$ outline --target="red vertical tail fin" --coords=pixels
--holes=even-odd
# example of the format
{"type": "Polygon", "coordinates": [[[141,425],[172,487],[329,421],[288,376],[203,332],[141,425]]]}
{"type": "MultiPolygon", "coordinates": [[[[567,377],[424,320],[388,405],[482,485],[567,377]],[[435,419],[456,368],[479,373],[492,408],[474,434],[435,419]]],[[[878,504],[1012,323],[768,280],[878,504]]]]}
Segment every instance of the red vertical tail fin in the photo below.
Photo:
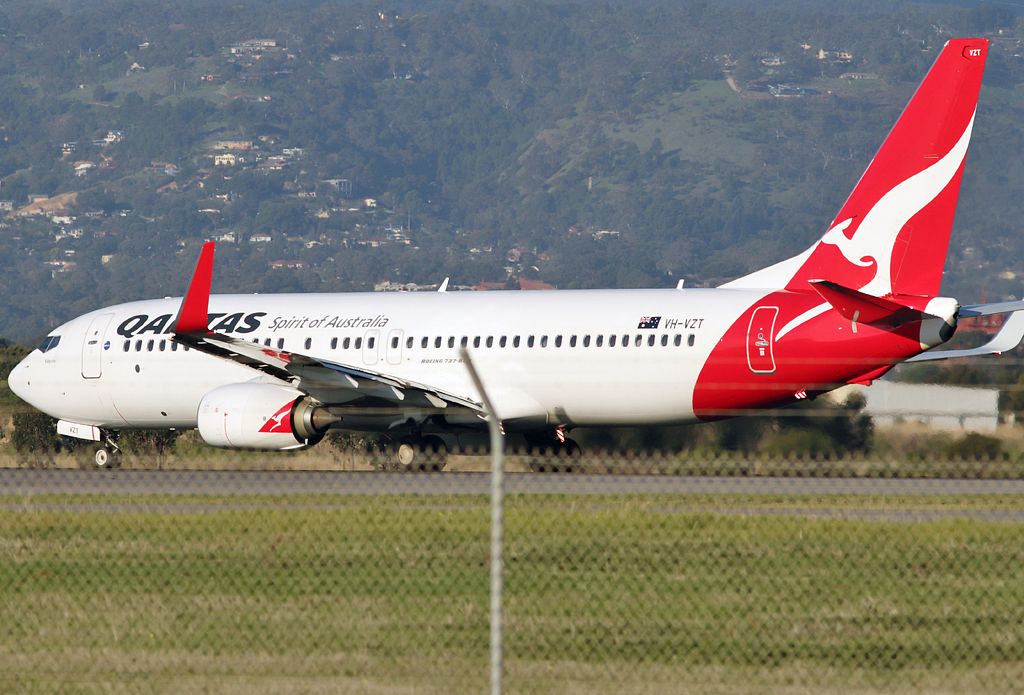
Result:
{"type": "Polygon", "coordinates": [[[821,240],[801,255],[735,281],[725,286],[806,289],[808,279],[827,279],[871,295],[905,294],[934,296],[938,294],[983,73],[989,47],[987,39],[950,39],[821,240]]]}

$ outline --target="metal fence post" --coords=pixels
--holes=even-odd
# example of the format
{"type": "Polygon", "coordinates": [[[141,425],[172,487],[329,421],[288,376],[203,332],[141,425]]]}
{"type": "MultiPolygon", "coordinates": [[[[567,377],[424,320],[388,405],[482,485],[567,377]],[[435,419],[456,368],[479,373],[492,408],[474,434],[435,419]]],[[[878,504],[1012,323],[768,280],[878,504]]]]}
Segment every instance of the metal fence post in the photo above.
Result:
{"type": "Polygon", "coordinates": [[[491,453],[491,481],[490,610],[490,695],[500,695],[502,691],[503,663],[502,632],[503,588],[503,534],[504,512],[503,475],[503,452],[504,438],[499,419],[467,349],[461,348],[461,354],[475,387],[480,394],[488,419],[491,453]]]}

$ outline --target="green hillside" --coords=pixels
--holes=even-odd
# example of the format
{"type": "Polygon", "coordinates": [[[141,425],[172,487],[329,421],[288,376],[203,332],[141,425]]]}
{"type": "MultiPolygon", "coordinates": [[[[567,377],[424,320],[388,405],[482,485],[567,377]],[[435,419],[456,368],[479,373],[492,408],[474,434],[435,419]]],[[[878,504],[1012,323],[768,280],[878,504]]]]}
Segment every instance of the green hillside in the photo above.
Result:
{"type": "Polygon", "coordinates": [[[945,288],[967,300],[1019,295],[1022,248],[1017,223],[1024,168],[1020,158],[1024,43],[1018,18],[1008,8],[872,3],[844,12],[793,0],[765,10],[755,3],[434,2],[393,4],[306,2],[102,2],[12,2],[0,9],[0,206],[0,320],[0,335],[29,342],[71,316],[114,301],[180,293],[202,239],[221,239],[217,291],[369,290],[387,283],[436,283],[447,274],[455,286],[536,277],[561,287],[647,286],[715,284],[802,249],[822,232],[948,36],[985,33],[993,42],[945,288]]]}

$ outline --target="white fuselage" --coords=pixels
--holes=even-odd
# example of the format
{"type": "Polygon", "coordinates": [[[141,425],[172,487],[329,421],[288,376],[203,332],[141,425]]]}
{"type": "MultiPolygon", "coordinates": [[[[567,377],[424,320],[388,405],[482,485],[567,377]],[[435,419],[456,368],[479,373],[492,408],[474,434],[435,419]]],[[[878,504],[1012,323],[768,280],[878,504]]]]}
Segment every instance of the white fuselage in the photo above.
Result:
{"type": "MultiPolygon", "coordinates": [[[[693,392],[696,379],[711,350],[737,318],[766,292],[759,290],[680,290],[675,289],[521,292],[378,293],[265,295],[215,295],[210,299],[211,329],[259,344],[414,381],[474,400],[479,398],[459,353],[466,345],[502,420],[541,419],[549,423],[588,425],[665,423],[694,421],[693,392]],[[657,328],[637,328],[644,317],[660,317],[657,328]]],[[[16,394],[56,418],[111,429],[196,427],[198,402],[212,389],[228,384],[271,379],[248,367],[185,348],[171,341],[171,327],[182,300],[171,298],[116,305],[80,316],[52,331],[60,343],[45,352],[35,351],[11,373],[10,383],[16,394]]]]}

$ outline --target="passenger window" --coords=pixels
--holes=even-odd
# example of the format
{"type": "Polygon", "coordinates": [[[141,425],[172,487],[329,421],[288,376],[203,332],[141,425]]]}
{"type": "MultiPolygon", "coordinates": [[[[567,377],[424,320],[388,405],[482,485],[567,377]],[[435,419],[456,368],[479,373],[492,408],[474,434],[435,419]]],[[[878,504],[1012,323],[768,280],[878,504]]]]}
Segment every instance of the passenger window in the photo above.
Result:
{"type": "Polygon", "coordinates": [[[466,348],[468,345],[468,337],[466,336],[462,336],[460,343],[461,348],[466,348]]]}
{"type": "Polygon", "coordinates": [[[473,347],[475,348],[479,348],[480,346],[480,338],[481,337],[477,336],[473,338],[473,347]]]}
{"type": "Polygon", "coordinates": [[[271,344],[271,337],[270,339],[269,337],[264,340],[264,345],[269,347],[271,344]]]}
{"type": "Polygon", "coordinates": [[[147,348],[146,348],[148,352],[152,352],[154,348],[155,341],[153,340],[148,340],[147,343],[147,348]]]}
{"type": "Polygon", "coordinates": [[[305,349],[307,350],[311,349],[312,339],[307,337],[305,340],[304,345],[305,349]]]}
{"type": "Polygon", "coordinates": [[[330,346],[332,350],[336,350],[338,345],[338,339],[339,338],[335,337],[331,339],[330,346]]]}
{"type": "Polygon", "coordinates": [[[127,353],[130,349],[131,340],[125,340],[123,344],[123,351],[127,353]]]}
{"type": "Polygon", "coordinates": [[[342,343],[343,349],[347,350],[350,349],[351,342],[351,338],[345,337],[347,338],[344,338],[342,343]]]}
{"type": "Polygon", "coordinates": [[[361,349],[362,342],[362,338],[361,337],[357,337],[354,342],[354,349],[361,349]]]}
{"type": "Polygon", "coordinates": [[[160,352],[164,352],[166,349],[166,340],[161,339],[163,340],[160,340],[158,348],[160,352]]]}
{"type": "Polygon", "coordinates": [[[582,343],[583,347],[589,347],[590,345],[590,337],[589,335],[585,335],[582,343]]]}
{"type": "MultiPolygon", "coordinates": [[[[429,339],[427,337],[423,337],[421,340],[421,349],[425,349],[427,348],[429,343],[429,339]]],[[[410,340],[410,348],[411,346],[411,338],[410,340]]]]}
{"type": "Polygon", "coordinates": [[[501,336],[500,339],[499,343],[499,347],[504,348],[506,347],[507,343],[507,337],[505,336],[501,336]]]}
{"type": "Polygon", "coordinates": [[[621,343],[622,347],[627,347],[629,344],[629,338],[628,334],[623,334],[621,343]]]}
{"type": "Polygon", "coordinates": [[[664,333],[661,337],[661,345],[663,346],[667,346],[668,344],[668,335],[664,333]]]}
{"type": "Polygon", "coordinates": [[[393,336],[391,340],[391,348],[393,349],[397,349],[399,344],[399,339],[397,336],[393,336]]]}
{"type": "Polygon", "coordinates": [[[137,340],[135,346],[135,351],[137,351],[138,352],[142,350],[142,340],[137,340]]]}
{"type": "Polygon", "coordinates": [[[643,340],[643,336],[640,334],[636,334],[634,340],[634,344],[638,347],[642,345],[643,340]]]}
{"type": "Polygon", "coordinates": [[[545,334],[544,336],[541,336],[540,343],[540,347],[545,348],[543,347],[547,347],[548,342],[548,338],[545,334]]]}
{"type": "Polygon", "coordinates": [[[681,344],[681,338],[682,338],[681,334],[676,334],[674,337],[674,346],[679,347],[681,344]]]}
{"type": "Polygon", "coordinates": [[[597,335],[595,339],[595,343],[596,347],[602,347],[603,343],[603,335],[597,335]]]}
{"type": "Polygon", "coordinates": [[[615,335],[610,335],[608,343],[609,347],[615,347],[617,342],[617,336],[615,335]]]}
{"type": "Polygon", "coordinates": [[[520,335],[519,337],[518,335],[513,337],[513,347],[517,349],[520,345],[520,335]]]}
{"type": "Polygon", "coordinates": [[[283,338],[279,338],[277,342],[277,348],[280,349],[284,349],[285,343],[285,339],[283,338]]]}
{"type": "Polygon", "coordinates": [[[656,342],[656,337],[653,333],[648,336],[648,346],[654,346],[656,342]]]}
{"type": "Polygon", "coordinates": [[[693,334],[689,334],[687,342],[688,346],[692,347],[695,343],[695,335],[693,334]]]}
{"type": "Polygon", "coordinates": [[[455,344],[455,340],[454,336],[449,336],[448,341],[448,348],[454,348],[455,344]]]}
{"type": "Polygon", "coordinates": [[[442,338],[439,336],[435,338],[434,345],[435,348],[440,348],[442,344],[442,338]]]}
{"type": "Polygon", "coordinates": [[[171,343],[171,350],[172,352],[176,352],[178,348],[178,343],[173,341],[171,343]]]}
{"type": "Polygon", "coordinates": [[[493,347],[493,336],[488,336],[486,339],[486,347],[490,348],[493,347]]]}
{"type": "Polygon", "coordinates": [[[375,342],[376,338],[371,336],[367,340],[367,348],[371,350],[375,348],[375,342]]]}
{"type": "Polygon", "coordinates": [[[535,337],[531,335],[527,339],[527,347],[530,348],[534,347],[535,337]]]}
{"type": "Polygon", "coordinates": [[[562,336],[558,334],[555,338],[555,347],[561,347],[562,345],[562,336]]]}

